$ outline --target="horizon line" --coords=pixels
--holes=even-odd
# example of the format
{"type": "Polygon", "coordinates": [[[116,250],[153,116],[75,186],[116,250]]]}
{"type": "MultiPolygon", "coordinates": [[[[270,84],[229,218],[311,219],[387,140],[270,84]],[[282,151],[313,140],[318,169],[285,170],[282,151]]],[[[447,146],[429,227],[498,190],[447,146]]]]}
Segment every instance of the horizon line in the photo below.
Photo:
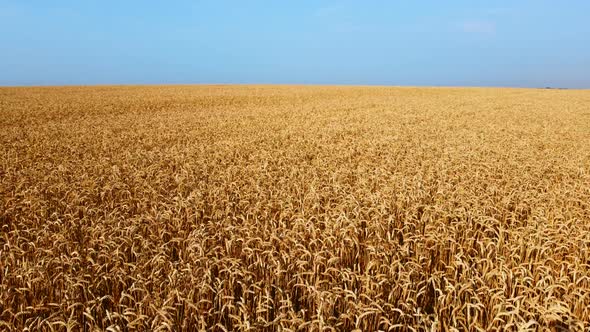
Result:
{"type": "Polygon", "coordinates": [[[172,86],[307,86],[311,87],[315,86],[322,87],[373,87],[406,88],[487,88],[510,89],[535,89],[558,90],[590,90],[590,87],[577,88],[573,87],[545,86],[530,86],[490,85],[406,85],[384,84],[361,84],[331,83],[220,83],[215,83],[102,83],[80,84],[38,84],[8,85],[0,84],[0,89],[9,88],[55,88],[78,87],[129,87],[172,86]]]}

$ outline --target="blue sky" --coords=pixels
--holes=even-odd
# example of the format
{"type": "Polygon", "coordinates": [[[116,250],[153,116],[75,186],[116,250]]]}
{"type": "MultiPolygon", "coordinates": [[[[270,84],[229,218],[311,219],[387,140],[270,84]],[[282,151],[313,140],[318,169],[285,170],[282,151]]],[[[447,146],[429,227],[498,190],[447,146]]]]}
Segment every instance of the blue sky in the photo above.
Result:
{"type": "Polygon", "coordinates": [[[265,83],[395,85],[505,86],[590,88],[590,0],[557,1],[532,0],[512,1],[365,1],[277,0],[223,1],[134,1],[88,0],[82,1],[0,0],[0,85],[135,84],[184,83],[265,83]]]}

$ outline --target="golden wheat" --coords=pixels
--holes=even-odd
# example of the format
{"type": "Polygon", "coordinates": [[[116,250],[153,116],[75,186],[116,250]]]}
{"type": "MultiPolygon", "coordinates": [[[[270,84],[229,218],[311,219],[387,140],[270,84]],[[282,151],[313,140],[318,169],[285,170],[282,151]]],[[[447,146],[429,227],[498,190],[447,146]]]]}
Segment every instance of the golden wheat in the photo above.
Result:
{"type": "Polygon", "coordinates": [[[157,86],[125,87],[0,88],[0,330],[215,331],[258,330],[293,331],[380,331],[589,330],[590,322],[590,92],[566,90],[263,86],[157,86]]]}

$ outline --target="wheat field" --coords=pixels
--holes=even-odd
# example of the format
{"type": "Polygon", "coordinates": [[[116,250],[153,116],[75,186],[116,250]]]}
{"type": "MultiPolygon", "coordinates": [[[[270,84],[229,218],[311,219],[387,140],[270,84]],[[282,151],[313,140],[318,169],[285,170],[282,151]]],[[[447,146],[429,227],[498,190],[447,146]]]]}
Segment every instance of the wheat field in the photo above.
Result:
{"type": "Polygon", "coordinates": [[[137,86],[0,88],[0,331],[306,331],[590,331],[590,91],[526,89],[291,86],[137,86]]]}

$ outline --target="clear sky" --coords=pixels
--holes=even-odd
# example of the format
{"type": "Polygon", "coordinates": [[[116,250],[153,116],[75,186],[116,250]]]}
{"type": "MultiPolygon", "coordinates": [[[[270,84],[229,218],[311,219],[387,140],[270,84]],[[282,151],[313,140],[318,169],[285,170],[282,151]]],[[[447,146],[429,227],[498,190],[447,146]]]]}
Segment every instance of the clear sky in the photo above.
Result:
{"type": "Polygon", "coordinates": [[[557,1],[535,0],[488,1],[462,0],[400,1],[242,0],[229,1],[71,0],[0,0],[0,85],[133,84],[184,83],[264,83],[501,86],[590,88],[590,0],[557,1]]]}

